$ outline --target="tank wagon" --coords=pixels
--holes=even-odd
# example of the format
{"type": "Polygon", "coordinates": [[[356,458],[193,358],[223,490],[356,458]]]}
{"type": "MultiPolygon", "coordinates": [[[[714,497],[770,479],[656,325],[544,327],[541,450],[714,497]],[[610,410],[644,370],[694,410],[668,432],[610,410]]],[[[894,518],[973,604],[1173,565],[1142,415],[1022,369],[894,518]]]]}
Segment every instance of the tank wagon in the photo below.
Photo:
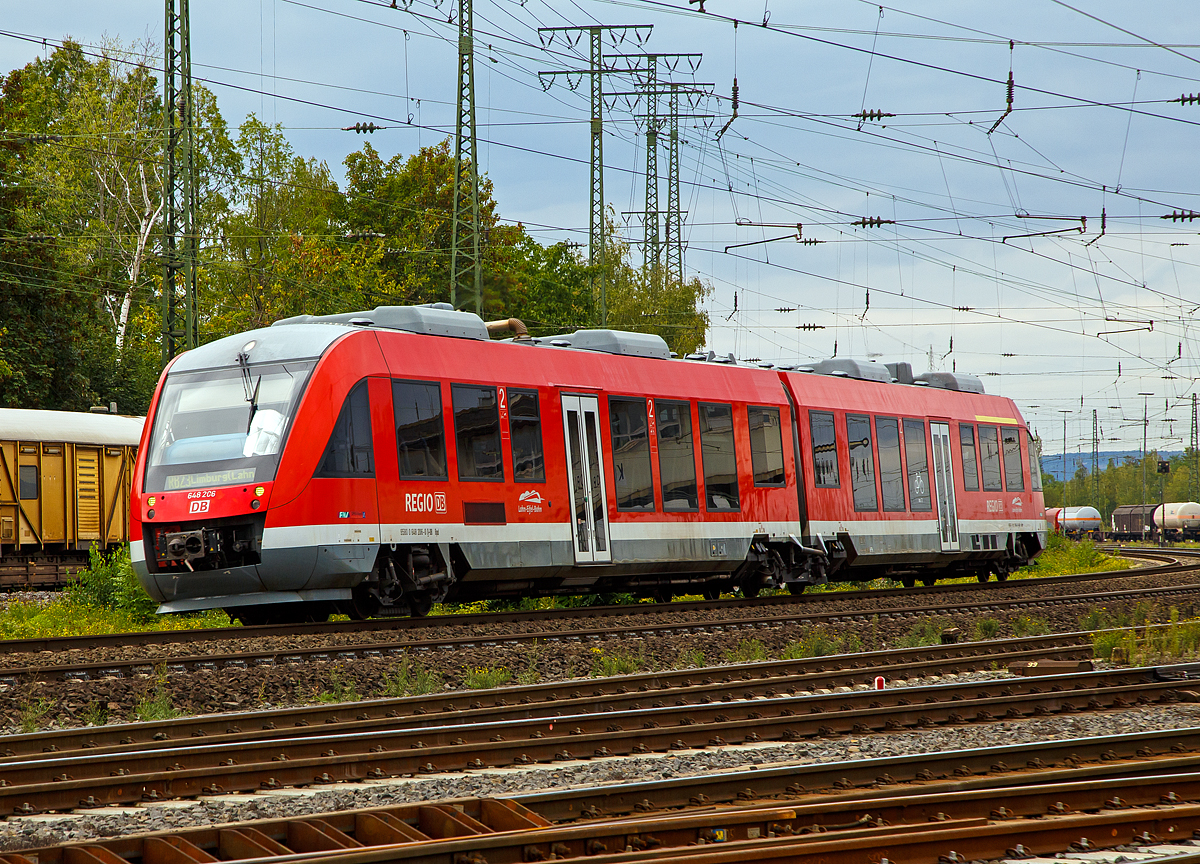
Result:
{"type": "Polygon", "coordinates": [[[90,413],[40,410],[0,409],[0,587],[57,588],[87,563],[89,550],[95,545],[103,549],[125,544],[129,535],[129,489],[138,443],[142,433],[142,418],[90,413]]]}
{"type": "Polygon", "coordinates": [[[1160,538],[1173,541],[1200,539],[1200,504],[1193,502],[1174,502],[1162,504],[1123,505],[1114,509],[1111,519],[1112,540],[1156,540],[1160,538]]]}
{"type": "Polygon", "coordinates": [[[795,592],[829,580],[864,580],[882,576],[931,584],[941,576],[1003,577],[1041,552],[1047,538],[1039,471],[1032,470],[1028,431],[1012,400],[985,394],[977,379],[940,373],[913,380],[906,367],[838,360],[802,367],[752,368],[709,353],[676,360],[658,336],[592,329],[552,338],[493,339],[481,318],[439,304],[290,319],[185,352],[164,371],[152,403],[133,480],[131,555],[140,580],[164,612],[222,608],[245,622],[297,620],[339,610],[353,616],[426,613],[434,601],[620,591],[655,596],[785,587],[795,592]]]}
{"type": "Polygon", "coordinates": [[[1046,519],[1052,530],[1057,531],[1072,539],[1087,537],[1098,539],[1104,535],[1104,522],[1098,510],[1088,505],[1078,507],[1056,508],[1046,509],[1046,519]]]}

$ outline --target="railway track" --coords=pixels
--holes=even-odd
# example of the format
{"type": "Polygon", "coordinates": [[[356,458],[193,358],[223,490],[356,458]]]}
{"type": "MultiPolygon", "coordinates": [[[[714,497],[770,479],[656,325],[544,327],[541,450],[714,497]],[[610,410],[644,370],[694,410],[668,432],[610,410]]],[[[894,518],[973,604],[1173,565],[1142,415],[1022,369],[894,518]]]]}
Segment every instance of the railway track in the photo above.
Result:
{"type": "MultiPolygon", "coordinates": [[[[747,634],[794,626],[837,626],[878,620],[913,621],[928,617],[1088,607],[1125,600],[1150,600],[1172,602],[1200,600],[1200,583],[1165,587],[1005,600],[971,598],[964,602],[875,610],[806,611],[801,619],[792,608],[781,614],[712,620],[640,624],[623,623],[616,626],[579,629],[545,630],[474,636],[456,632],[419,639],[407,639],[350,646],[273,649],[151,658],[109,659],[97,661],[57,663],[55,654],[38,656],[36,664],[0,669],[0,683],[13,688],[31,681],[80,681],[234,669],[238,670],[312,662],[350,662],[358,660],[397,660],[411,653],[502,646],[616,640],[685,634],[737,632],[747,634]]],[[[0,648],[10,651],[8,643],[0,642],[0,648]]]]}
{"type": "MultiPolygon", "coordinates": [[[[1168,737],[1118,736],[1027,745],[1030,766],[1011,770],[1000,756],[1012,758],[1009,748],[907,757],[904,771],[887,766],[904,780],[885,772],[864,790],[838,774],[847,765],[792,766],[792,776],[830,790],[816,795],[798,783],[764,790],[760,772],[741,771],[722,778],[737,794],[713,798],[711,778],[689,778],[664,784],[630,784],[617,793],[638,803],[620,811],[602,811],[595,802],[613,800],[613,790],[597,789],[505,799],[460,799],[193,829],[36,849],[4,856],[6,864],[175,864],[223,859],[351,864],[421,861],[449,864],[502,864],[572,858],[606,861],[710,862],[776,860],[854,864],[882,860],[960,862],[978,860],[1036,861],[1038,856],[1060,855],[1080,862],[1121,860],[1098,850],[1119,849],[1129,861],[1171,858],[1181,864],[1200,860],[1191,837],[1200,831],[1200,783],[1193,757],[1182,757],[1200,742],[1189,732],[1162,756],[1168,737]]],[[[853,763],[877,771],[897,760],[870,760],[876,764],[853,763]]]]}
{"type": "Polygon", "coordinates": [[[679,688],[691,688],[700,699],[734,683],[756,696],[775,695],[779,692],[873,685],[878,676],[889,682],[974,670],[984,666],[1087,660],[1093,654],[1090,633],[1063,634],[744,664],[739,666],[676,670],[593,679],[552,682],[487,690],[448,691],[436,694],[336,704],[319,704],[263,711],[179,718],[162,721],[52,730],[0,738],[0,759],[116,747],[157,748],[169,742],[235,733],[264,738],[311,734],[310,726],[336,726],[341,732],[373,722],[414,727],[444,724],[449,714],[458,722],[522,712],[530,716],[588,710],[603,700],[633,695],[633,701],[679,688]]]}
{"type": "Polygon", "coordinates": [[[803,688],[803,679],[784,676],[766,683],[742,680],[736,667],[724,667],[728,680],[691,682],[658,690],[598,694],[573,700],[535,704],[480,706],[433,720],[420,716],[357,720],[358,729],[310,728],[309,734],[264,735],[229,728],[223,735],[149,747],[132,742],[87,753],[46,753],[0,760],[0,812],[21,813],[275,788],[575,760],[875,732],[1117,708],[1178,700],[1178,691],[1187,688],[1191,669],[1129,669],[864,691],[818,693],[803,688]]]}
{"type": "MultiPolygon", "coordinates": [[[[932,602],[928,599],[956,593],[991,593],[1015,587],[1051,586],[1129,578],[1129,571],[1107,571],[1067,576],[1041,577],[1002,582],[938,585],[927,587],[830,592],[710,601],[683,601],[551,609],[445,615],[416,618],[387,618],[353,621],[219,628],[202,630],[203,641],[245,640],[281,636],[384,632],[410,634],[441,628],[476,629],[495,625],[539,623],[555,625],[564,621],[591,620],[602,621],[638,615],[658,615],[780,609],[779,614],[735,620],[783,620],[796,618],[799,609],[807,620],[822,614],[835,620],[841,617],[836,612],[820,613],[814,608],[833,603],[849,604],[866,599],[913,598],[921,605],[912,608],[927,610],[947,609],[947,604],[932,602]]],[[[3,655],[49,652],[56,653],[112,647],[164,645],[197,641],[198,631],[160,631],[128,634],[97,634],[67,637],[45,637],[0,641],[3,655]]],[[[1137,569],[1136,576],[1163,575],[1200,568],[1200,550],[1155,550],[1138,548],[1121,551],[1136,558],[1159,563],[1137,569]]],[[[416,644],[427,640],[413,638],[400,640],[416,644]]],[[[985,599],[968,605],[990,605],[985,599]]]]}

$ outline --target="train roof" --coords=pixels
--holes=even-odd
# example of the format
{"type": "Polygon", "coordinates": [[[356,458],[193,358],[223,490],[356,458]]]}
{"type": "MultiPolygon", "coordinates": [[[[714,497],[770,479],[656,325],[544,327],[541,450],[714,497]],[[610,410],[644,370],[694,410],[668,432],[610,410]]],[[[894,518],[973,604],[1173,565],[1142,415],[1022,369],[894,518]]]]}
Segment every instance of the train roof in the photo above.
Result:
{"type": "Polygon", "coordinates": [[[12,409],[0,409],[0,440],[34,441],[105,445],[123,445],[138,446],[145,418],[105,414],[48,410],[12,409]]]}

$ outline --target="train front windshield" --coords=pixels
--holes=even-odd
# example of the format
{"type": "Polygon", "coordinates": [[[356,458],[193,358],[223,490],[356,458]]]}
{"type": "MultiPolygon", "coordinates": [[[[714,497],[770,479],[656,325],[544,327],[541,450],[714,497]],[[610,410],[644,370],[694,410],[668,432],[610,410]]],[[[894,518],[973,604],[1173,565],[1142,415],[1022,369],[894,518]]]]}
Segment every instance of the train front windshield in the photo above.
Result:
{"type": "Polygon", "coordinates": [[[168,375],[156,412],[146,466],[144,492],[165,492],[264,482],[273,480],[288,429],[313,364],[299,362],[249,367],[248,372],[238,368],[168,375]]]}

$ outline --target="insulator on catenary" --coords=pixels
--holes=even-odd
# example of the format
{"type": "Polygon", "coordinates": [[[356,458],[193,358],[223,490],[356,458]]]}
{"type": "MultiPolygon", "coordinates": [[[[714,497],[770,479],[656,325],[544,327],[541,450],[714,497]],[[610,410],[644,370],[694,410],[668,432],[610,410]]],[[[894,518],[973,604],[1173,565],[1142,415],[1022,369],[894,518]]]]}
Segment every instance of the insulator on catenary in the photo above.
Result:
{"type": "Polygon", "coordinates": [[[365,133],[372,133],[379,130],[386,129],[387,127],[378,126],[372,122],[366,123],[359,122],[352,126],[342,127],[342,131],[353,131],[360,134],[365,133]]]}
{"type": "Polygon", "coordinates": [[[1200,218],[1200,212],[1188,210],[1178,210],[1162,216],[1160,218],[1165,220],[1168,219],[1174,222],[1179,221],[1191,221],[1200,218]]]}
{"type": "Polygon", "coordinates": [[[1200,104],[1200,94],[1182,94],[1178,99],[1170,100],[1172,102],[1177,102],[1183,105],[1189,105],[1200,104]]]}
{"type": "Polygon", "coordinates": [[[855,117],[865,121],[876,121],[885,118],[895,117],[896,115],[893,113],[884,112],[875,108],[874,110],[865,110],[853,115],[855,117]]]}
{"type": "Polygon", "coordinates": [[[880,217],[864,217],[851,223],[852,226],[859,227],[879,227],[885,224],[896,224],[894,220],[888,219],[884,219],[880,217]]]}
{"type": "Polygon", "coordinates": [[[821,240],[814,238],[798,238],[797,241],[799,244],[806,245],[815,245],[825,243],[826,241],[821,240]]]}
{"type": "Polygon", "coordinates": [[[813,331],[822,329],[826,329],[825,325],[821,325],[808,323],[797,325],[795,329],[807,331],[813,331]]]}

